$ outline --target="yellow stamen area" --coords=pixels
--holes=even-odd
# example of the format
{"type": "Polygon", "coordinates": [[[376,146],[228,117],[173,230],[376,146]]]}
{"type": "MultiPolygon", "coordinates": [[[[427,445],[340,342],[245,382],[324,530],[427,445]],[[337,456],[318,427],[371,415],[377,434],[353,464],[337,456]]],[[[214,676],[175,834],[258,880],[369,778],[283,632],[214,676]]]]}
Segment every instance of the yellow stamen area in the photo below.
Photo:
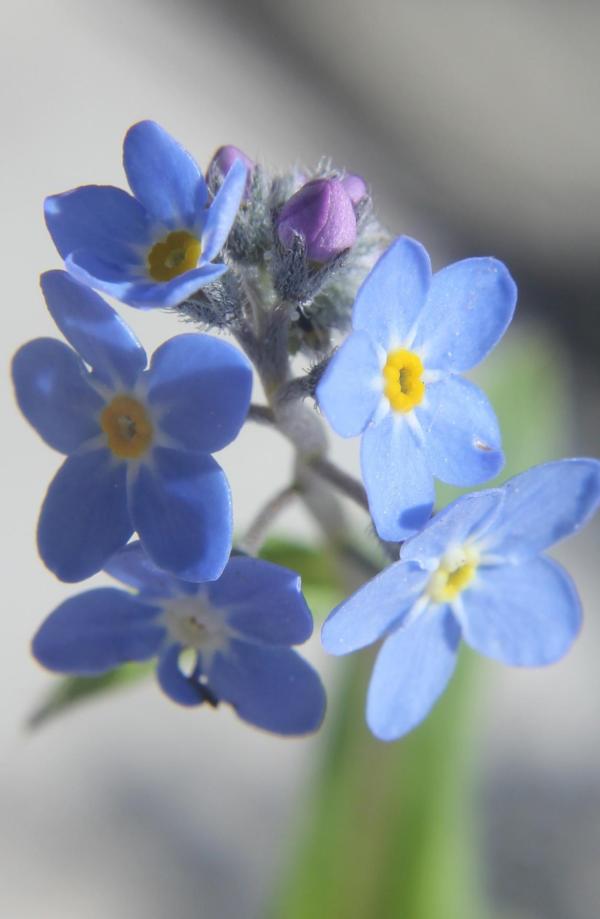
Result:
{"type": "Polygon", "coordinates": [[[172,231],[163,239],[153,246],[148,255],[148,267],[149,273],[153,280],[160,282],[168,281],[184,273],[197,267],[201,252],[201,242],[193,235],[186,230],[172,231]]]}
{"type": "Polygon", "coordinates": [[[445,603],[453,601],[474,579],[478,565],[478,554],[472,550],[465,550],[457,556],[442,559],[437,569],[432,575],[427,587],[427,593],[432,600],[437,603],[445,603]]]}
{"type": "Polygon", "coordinates": [[[112,401],[105,407],[100,416],[100,424],[108,439],[108,446],[116,456],[127,459],[138,458],[146,452],[153,440],[153,427],[146,409],[143,404],[133,397],[123,394],[114,397],[112,401]]]}
{"type": "Polygon", "coordinates": [[[383,374],[385,382],[384,392],[393,410],[405,413],[410,411],[424,399],[425,385],[421,378],[425,369],[418,355],[405,349],[398,349],[388,354],[386,363],[383,369],[383,374]]]}

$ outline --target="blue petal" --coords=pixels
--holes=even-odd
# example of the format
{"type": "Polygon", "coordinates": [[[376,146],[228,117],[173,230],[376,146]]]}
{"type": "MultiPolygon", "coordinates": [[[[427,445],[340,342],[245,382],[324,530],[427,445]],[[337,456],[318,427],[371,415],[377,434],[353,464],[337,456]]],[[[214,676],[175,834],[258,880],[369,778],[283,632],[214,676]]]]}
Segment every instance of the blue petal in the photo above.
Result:
{"type": "Polygon", "coordinates": [[[498,521],[485,542],[486,550],[496,555],[515,561],[531,558],[550,546],[580,529],[593,515],[600,505],[600,464],[596,459],[574,458],[544,464],[530,469],[508,481],[503,488],[504,496],[503,509],[498,521]]]}
{"type": "Polygon", "coordinates": [[[555,662],[568,651],[581,626],[581,608],[573,583],[564,570],[551,559],[537,558],[518,565],[508,565],[490,568],[480,568],[476,579],[463,594],[464,617],[463,628],[464,638],[472,648],[489,657],[513,666],[540,666],[555,662]]]}
{"type": "Polygon", "coordinates": [[[82,580],[99,571],[110,556],[127,542],[133,529],[127,508],[126,481],[126,463],[116,463],[108,449],[101,448],[93,451],[82,451],[67,458],[51,483],[41,510],[38,528],[38,548],[44,562],[61,580],[71,582],[82,580]]]}
{"type": "Polygon", "coordinates": [[[112,308],[95,293],[75,280],[63,271],[48,271],[41,276],[41,286],[51,315],[64,336],[101,379],[112,385],[133,386],[139,374],[145,368],[147,360],[145,351],[129,328],[112,308]]]}
{"type": "Polygon", "coordinates": [[[427,385],[425,401],[414,410],[422,428],[424,437],[424,452],[432,474],[444,482],[459,486],[470,486],[487,481],[499,473],[504,463],[499,426],[493,408],[483,392],[469,381],[455,375],[447,375],[437,382],[427,385]]]}
{"type": "Polygon", "coordinates": [[[430,515],[434,501],[433,478],[426,461],[422,447],[418,444],[407,420],[391,412],[376,426],[367,428],[363,436],[361,448],[362,475],[368,495],[370,511],[378,534],[384,540],[399,540],[411,535],[424,524],[430,515]]]}
{"type": "Polygon", "coordinates": [[[400,556],[403,561],[413,561],[431,571],[449,548],[463,545],[491,528],[498,514],[503,498],[502,489],[496,489],[462,496],[433,516],[420,533],[407,540],[401,547],[400,556]]]}
{"type": "Polygon", "coordinates": [[[382,397],[383,385],[382,372],[378,356],[371,338],[364,332],[354,332],[347,339],[339,350],[331,358],[317,388],[317,396],[319,405],[332,427],[341,437],[352,437],[358,435],[364,430],[374,413],[382,397]]]}
{"type": "Polygon", "coordinates": [[[388,352],[404,345],[424,304],[431,279],[431,268],[428,254],[421,244],[408,237],[400,237],[386,250],[365,280],[358,293],[353,312],[353,327],[357,330],[363,330],[388,352]]]}
{"type": "Polygon", "coordinates": [[[140,249],[138,256],[138,262],[126,264],[116,264],[99,255],[91,249],[80,248],[73,251],[65,260],[65,267],[73,277],[87,287],[93,287],[102,290],[106,288],[108,292],[116,296],[116,292],[120,290],[128,290],[133,284],[156,284],[150,278],[146,253],[140,249]]]}
{"type": "Polygon", "coordinates": [[[97,417],[103,401],[86,380],[87,371],[72,349],[58,340],[44,338],[31,341],[19,349],[13,358],[12,373],[19,407],[27,419],[50,446],[64,453],[73,452],[87,439],[100,433],[97,417]]]}
{"type": "Polygon", "coordinates": [[[230,490],[225,476],[219,465],[209,455],[199,455],[159,447],[153,451],[151,464],[142,464],[132,482],[129,497],[132,517],[143,547],[157,566],[181,578],[193,581],[215,580],[221,573],[229,557],[232,538],[232,516],[230,490]]]}
{"type": "Polygon", "coordinates": [[[135,196],[147,211],[170,228],[193,228],[198,211],[204,207],[208,194],[204,178],[193,158],[178,142],[157,123],[147,120],[133,125],[126,134],[123,150],[124,166],[129,184],[135,196]]]}
{"type": "Polygon", "coordinates": [[[460,638],[460,627],[446,606],[433,611],[427,611],[406,628],[400,628],[386,640],[377,658],[368,691],[367,704],[367,722],[372,732],[381,740],[388,741],[398,739],[419,724],[427,715],[445,688],[454,670],[460,638]]]}
{"type": "Polygon", "coordinates": [[[96,288],[131,306],[141,309],[148,309],[177,306],[201,288],[217,279],[228,269],[225,264],[207,264],[184,273],[168,282],[156,282],[150,279],[141,281],[139,273],[115,270],[114,266],[98,257],[88,250],[78,250],[67,259],[66,265],[72,275],[86,285],[96,288]]]}
{"type": "Polygon", "coordinates": [[[220,251],[225,243],[236,217],[246,186],[248,171],[246,166],[242,160],[238,158],[226,175],[210,207],[202,234],[202,262],[211,262],[220,251]]]}
{"type": "Polygon", "coordinates": [[[108,559],[104,567],[105,571],[116,579],[138,590],[141,594],[162,597],[167,597],[185,591],[185,583],[174,578],[153,564],[137,540],[125,546],[108,559]]]}
{"type": "Polygon", "coordinates": [[[244,354],[228,343],[209,335],[191,333],[172,338],[157,349],[153,356],[147,379],[149,401],[160,417],[160,429],[186,449],[211,453],[222,449],[236,437],[247,415],[252,390],[252,368],[244,354]]]}
{"type": "Polygon", "coordinates": [[[125,266],[139,262],[138,250],[140,246],[147,247],[151,244],[151,225],[144,208],[131,196],[122,190],[111,186],[93,186],[80,187],[68,192],[46,198],[44,206],[47,227],[60,254],[65,260],[74,250],[89,249],[112,264],[125,266]]]}
{"type": "Polygon", "coordinates": [[[517,298],[516,286],[505,266],[494,258],[472,258],[450,265],[433,276],[429,294],[419,320],[413,348],[420,354],[427,369],[467,370],[481,361],[502,337],[512,318],[517,298]]]}
{"type": "Polygon", "coordinates": [[[410,563],[395,563],[374,578],[333,610],[323,625],[321,635],[323,647],[330,654],[343,655],[367,646],[382,637],[395,625],[399,624],[412,607],[430,575],[417,565],[410,563]]]}
{"type": "Polygon", "coordinates": [[[322,721],[326,702],[324,689],[317,674],[309,664],[295,652],[286,648],[269,648],[234,640],[226,653],[215,653],[209,672],[209,684],[218,697],[231,704],[241,718],[263,729],[285,735],[299,735],[316,730],[322,721]]]}
{"type": "Polygon", "coordinates": [[[169,644],[160,657],[157,668],[157,676],[160,687],[167,696],[177,703],[186,706],[197,706],[206,699],[200,683],[192,676],[186,676],[179,667],[179,657],[182,650],[180,644],[169,644]]]}
{"type": "Polygon", "coordinates": [[[51,670],[70,674],[91,675],[102,673],[129,661],[144,661],[156,655],[165,633],[164,628],[156,622],[157,609],[140,601],[127,592],[112,588],[100,588],[82,593],[62,603],[44,622],[33,639],[32,646],[33,654],[40,663],[51,670]]]}
{"type": "Polygon", "coordinates": [[[218,608],[228,609],[227,623],[248,639],[275,645],[287,645],[303,643],[312,635],[313,625],[312,617],[301,591],[300,576],[295,572],[260,559],[236,556],[231,558],[219,579],[207,585],[208,598],[218,608]]]}

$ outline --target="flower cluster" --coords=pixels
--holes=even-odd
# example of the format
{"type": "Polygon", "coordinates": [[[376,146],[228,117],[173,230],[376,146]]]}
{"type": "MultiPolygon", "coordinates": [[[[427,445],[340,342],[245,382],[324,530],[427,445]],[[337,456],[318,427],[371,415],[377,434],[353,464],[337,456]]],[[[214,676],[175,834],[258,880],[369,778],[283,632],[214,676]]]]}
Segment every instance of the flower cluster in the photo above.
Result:
{"type": "Polygon", "coordinates": [[[452,675],[461,638],[484,655],[518,666],[546,665],[565,654],[580,627],[581,609],[569,576],[542,552],[586,522],[600,505],[600,463],[593,459],[562,460],[531,469],[498,488],[469,494],[434,514],[434,479],[472,488],[499,474],[504,463],[498,419],[484,393],[463,376],[497,345],[512,320],[517,287],[504,265],[493,258],[466,259],[433,274],[425,248],[407,236],[390,241],[374,216],[366,181],[323,162],[313,172],[273,174],[232,145],[219,147],[205,173],[161,126],[147,121],[132,126],[124,141],[124,166],[132,194],[107,186],[86,186],[46,199],[46,223],[66,268],[42,274],[41,285],[48,309],[67,343],[46,337],[26,343],[14,357],[13,374],[18,406],[46,443],[66,456],[43,501],[38,526],[39,555],[62,581],[79,582],[104,570],[126,586],[90,589],[60,604],[33,638],[33,655],[52,671],[86,676],[104,673],[126,662],[156,658],[158,683],[169,697],[184,706],[230,704],[243,720],[280,735],[302,734],[319,728],[326,698],[318,674],[292,647],[309,639],[314,625],[296,572],[256,557],[275,514],[290,499],[301,498],[340,552],[338,497],[352,497],[369,510],[376,534],[395,561],[333,610],[322,629],[322,646],[333,655],[347,654],[383,639],[368,693],[367,721],[374,734],[385,741],[400,737],[423,720],[452,675]],[[213,456],[236,438],[247,418],[271,425],[287,438],[296,453],[290,486],[270,500],[235,548],[231,492],[224,472],[213,456]],[[149,361],[139,341],[97,290],[138,309],[167,308],[199,328],[164,341],[149,361]],[[310,399],[342,437],[361,436],[362,485],[329,462],[323,422],[304,401],[310,399]],[[299,350],[315,357],[311,370],[294,379],[289,358],[299,350]],[[268,405],[250,405],[254,370],[263,385],[268,405]],[[208,333],[226,330],[239,347],[208,333]]]}

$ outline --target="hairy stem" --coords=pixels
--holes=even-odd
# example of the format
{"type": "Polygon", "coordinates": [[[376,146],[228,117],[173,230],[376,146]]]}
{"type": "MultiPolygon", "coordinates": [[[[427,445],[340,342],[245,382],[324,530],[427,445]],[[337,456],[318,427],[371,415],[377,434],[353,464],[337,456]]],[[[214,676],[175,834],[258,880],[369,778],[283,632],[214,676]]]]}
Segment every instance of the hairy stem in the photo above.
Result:
{"type": "Polygon", "coordinates": [[[248,413],[247,419],[265,425],[275,426],[275,417],[272,411],[269,407],[253,403],[251,403],[248,413]]]}
{"type": "Polygon", "coordinates": [[[305,504],[332,542],[338,545],[343,539],[345,528],[344,515],[337,496],[330,490],[323,487],[326,482],[332,483],[368,510],[368,505],[361,485],[324,459],[328,446],[325,428],[317,412],[304,403],[304,397],[312,391],[306,378],[291,379],[289,351],[289,325],[293,305],[284,300],[275,306],[267,305],[268,296],[261,296],[260,285],[244,283],[244,289],[251,308],[248,312],[249,322],[235,333],[238,341],[254,365],[262,383],[269,406],[251,405],[247,419],[260,423],[273,426],[291,443],[295,451],[295,484],[274,498],[264,509],[249,530],[244,540],[245,547],[250,551],[260,542],[264,528],[270,526],[273,513],[279,513],[280,501],[286,506],[292,494],[301,493],[305,504]]]}
{"type": "Polygon", "coordinates": [[[236,323],[230,330],[254,366],[258,368],[260,360],[260,347],[258,339],[249,323],[244,319],[236,323]]]}
{"type": "Polygon", "coordinates": [[[261,345],[261,358],[257,366],[258,371],[270,404],[279,390],[289,377],[289,360],[288,341],[290,318],[290,306],[285,302],[279,304],[269,312],[261,314],[260,321],[257,331],[257,336],[261,345]]]}
{"type": "Polygon", "coordinates": [[[308,376],[300,376],[289,380],[281,386],[278,395],[279,401],[284,402],[298,400],[303,400],[311,394],[311,388],[310,381],[308,376]]]}
{"type": "Polygon", "coordinates": [[[326,432],[322,423],[316,412],[298,400],[280,399],[277,392],[271,402],[273,412],[278,429],[293,445],[299,457],[307,463],[315,457],[322,456],[326,453],[328,445],[326,432]]]}

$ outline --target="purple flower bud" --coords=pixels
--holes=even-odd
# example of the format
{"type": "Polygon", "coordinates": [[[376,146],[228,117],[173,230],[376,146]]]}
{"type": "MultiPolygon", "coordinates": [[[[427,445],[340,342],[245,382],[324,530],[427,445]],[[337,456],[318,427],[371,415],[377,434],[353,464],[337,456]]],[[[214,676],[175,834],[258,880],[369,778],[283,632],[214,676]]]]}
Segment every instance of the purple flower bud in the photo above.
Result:
{"type": "Polygon", "coordinates": [[[368,188],[366,183],[362,177],[356,174],[347,174],[341,181],[346,192],[355,206],[364,198],[368,195],[368,188]]]}
{"type": "Polygon", "coordinates": [[[245,192],[246,196],[250,191],[252,179],[252,174],[255,164],[242,150],[233,145],[223,145],[215,152],[207,171],[207,177],[217,172],[223,178],[227,175],[235,162],[239,159],[245,164],[248,170],[248,174],[246,182],[245,192]]]}
{"type": "Polygon", "coordinates": [[[281,243],[288,248],[292,247],[295,233],[304,238],[308,260],[323,263],[329,261],[339,254],[353,245],[356,240],[356,219],[352,202],[341,181],[336,179],[317,179],[307,183],[286,202],[278,218],[277,231],[281,243]]]}

